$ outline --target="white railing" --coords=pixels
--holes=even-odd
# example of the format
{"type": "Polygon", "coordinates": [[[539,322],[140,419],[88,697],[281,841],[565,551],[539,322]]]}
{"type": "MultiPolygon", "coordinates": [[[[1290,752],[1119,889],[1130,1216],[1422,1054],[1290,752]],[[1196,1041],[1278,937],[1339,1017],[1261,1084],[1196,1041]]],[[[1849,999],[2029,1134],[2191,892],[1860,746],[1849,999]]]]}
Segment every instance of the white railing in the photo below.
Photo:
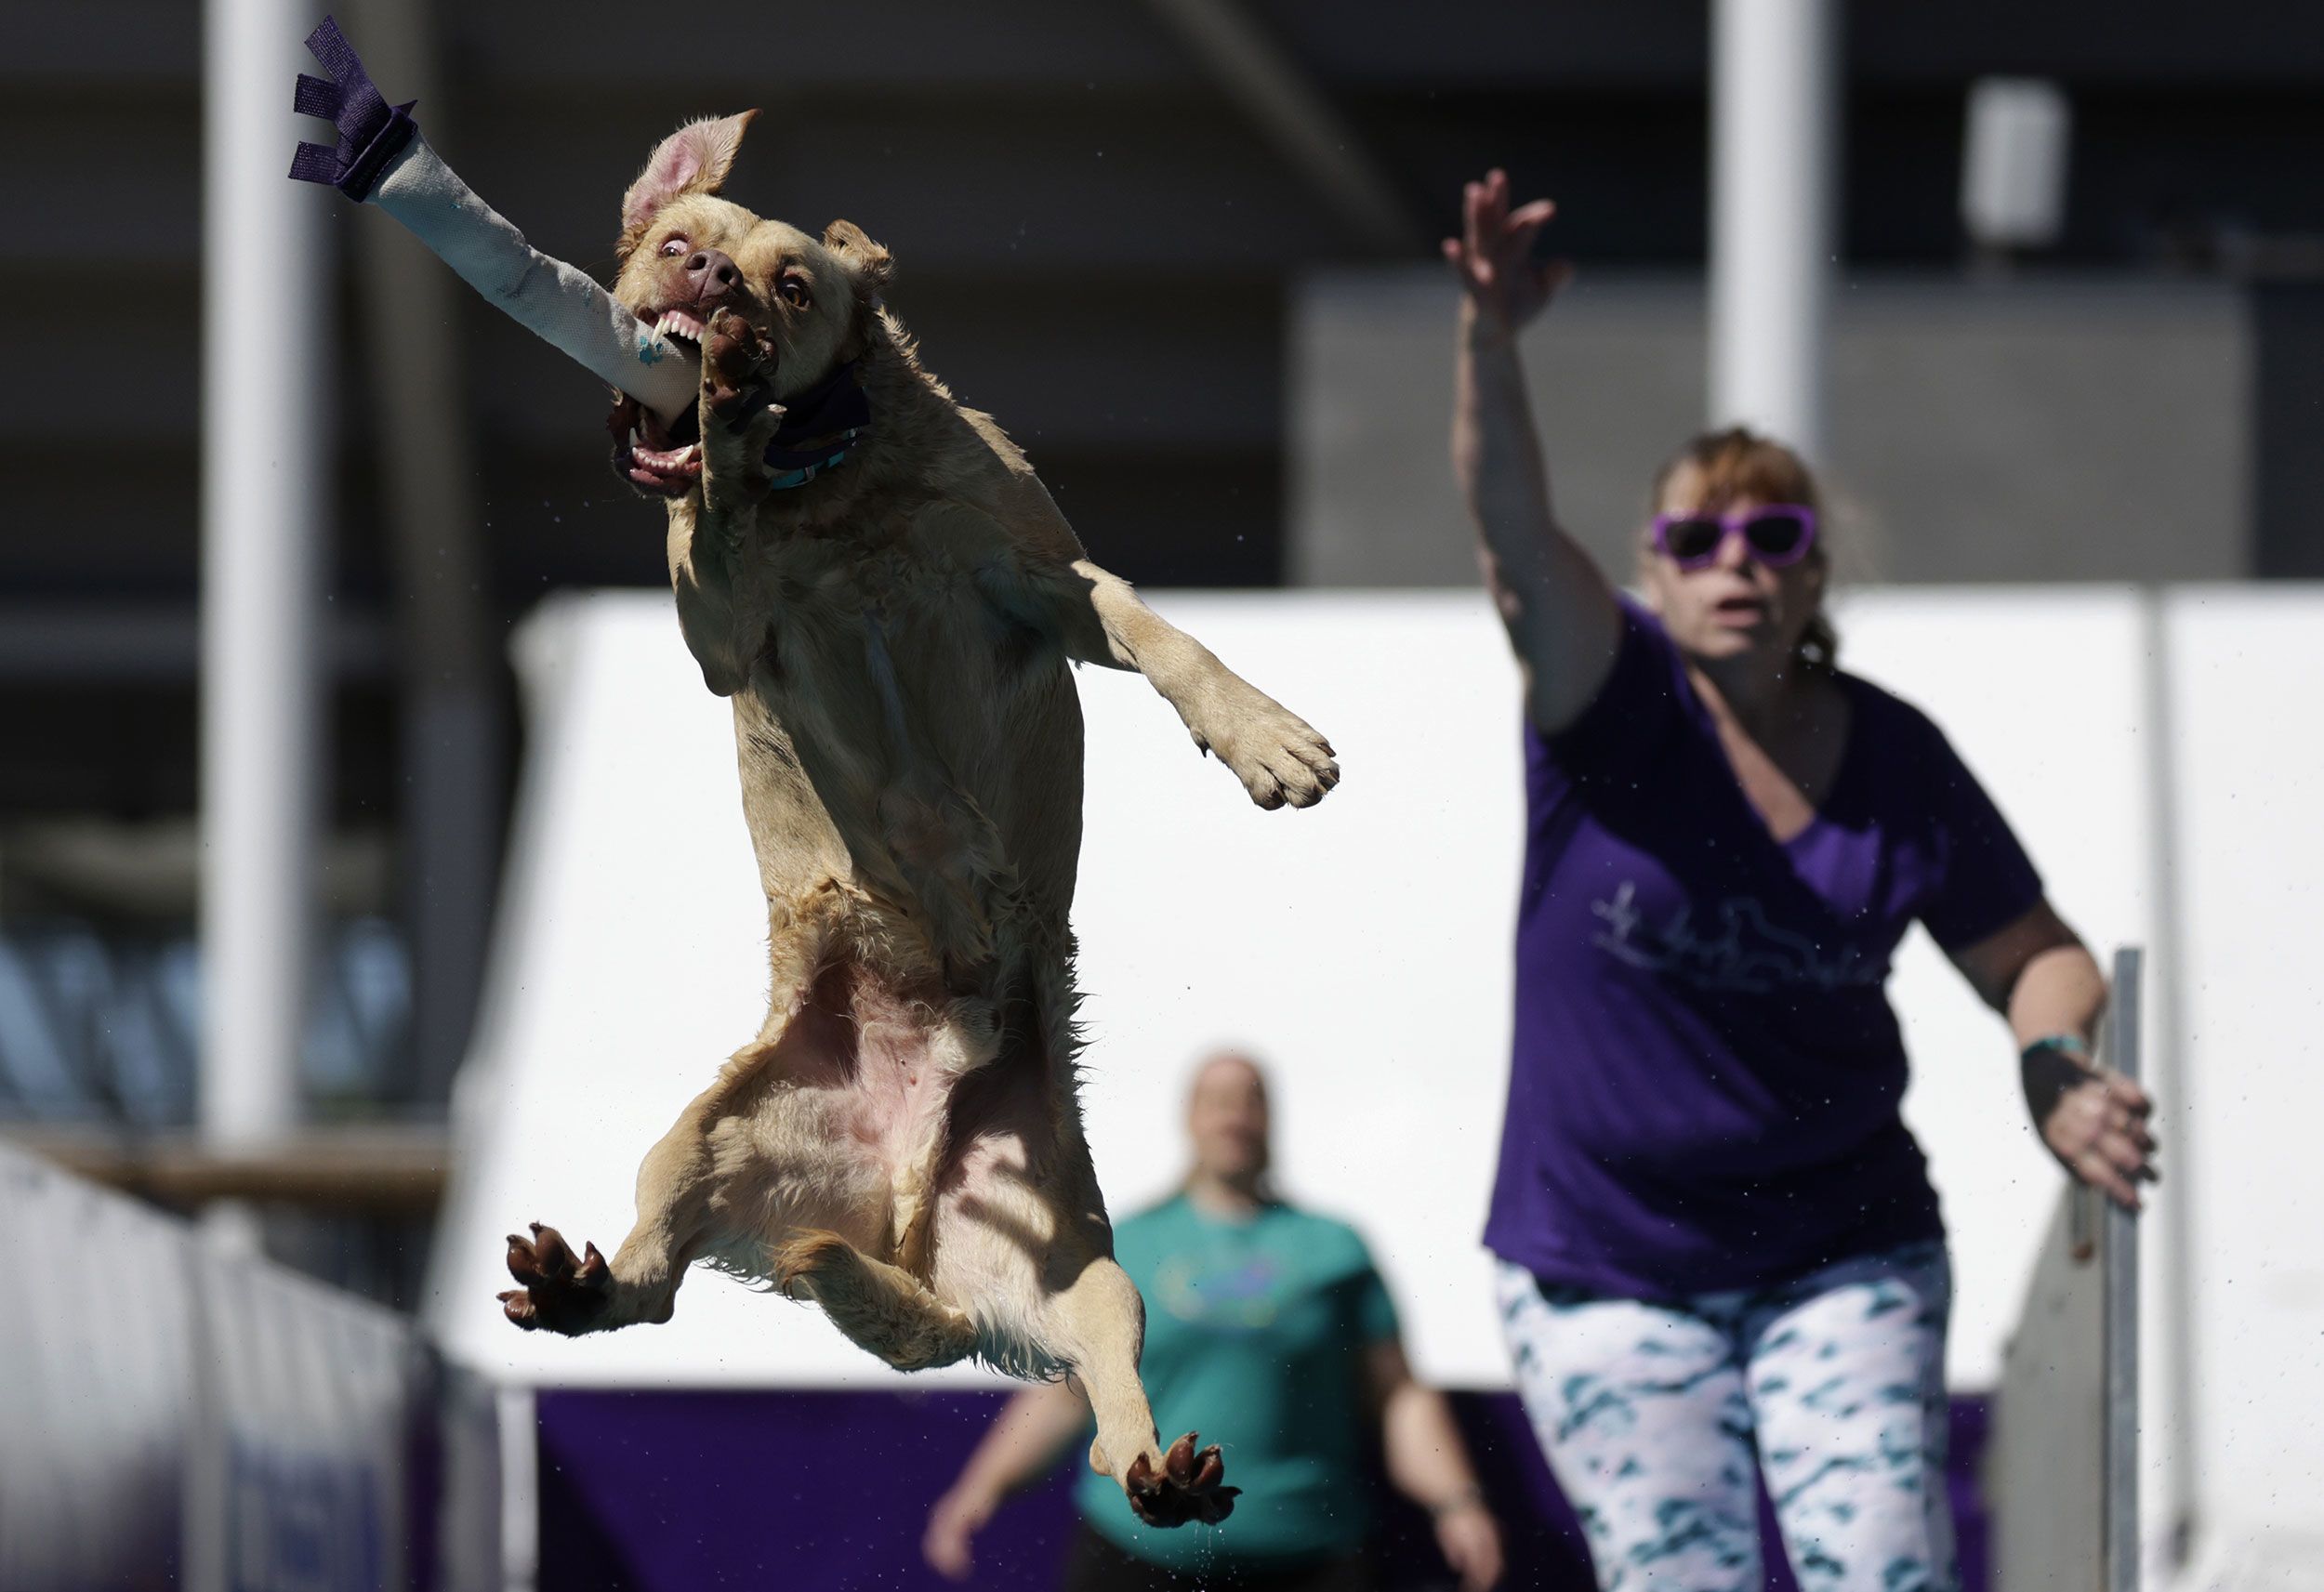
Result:
{"type": "Polygon", "coordinates": [[[0,1586],[10,1592],[64,1592],[166,1585],[207,1592],[478,1592],[499,1585],[498,1449],[493,1393],[477,1378],[443,1364],[410,1320],[265,1261],[222,1251],[190,1225],[73,1177],[15,1148],[0,1144],[0,1254],[7,1256],[9,1285],[0,1292],[0,1586]]]}

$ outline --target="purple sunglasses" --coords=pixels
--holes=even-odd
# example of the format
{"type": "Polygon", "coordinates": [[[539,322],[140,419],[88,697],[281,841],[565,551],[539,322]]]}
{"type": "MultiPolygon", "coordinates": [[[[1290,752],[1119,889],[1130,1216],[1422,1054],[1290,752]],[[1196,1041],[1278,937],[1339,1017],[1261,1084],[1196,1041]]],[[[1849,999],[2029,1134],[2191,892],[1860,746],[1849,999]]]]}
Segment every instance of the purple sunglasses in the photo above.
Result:
{"type": "Polygon", "coordinates": [[[1739,515],[1723,516],[1704,512],[1656,515],[1654,522],[1654,546],[1684,571],[1704,568],[1719,557],[1729,536],[1742,536],[1755,559],[1770,567],[1785,567],[1803,558],[1816,541],[1816,518],[1813,507],[1773,503],[1739,515]]]}

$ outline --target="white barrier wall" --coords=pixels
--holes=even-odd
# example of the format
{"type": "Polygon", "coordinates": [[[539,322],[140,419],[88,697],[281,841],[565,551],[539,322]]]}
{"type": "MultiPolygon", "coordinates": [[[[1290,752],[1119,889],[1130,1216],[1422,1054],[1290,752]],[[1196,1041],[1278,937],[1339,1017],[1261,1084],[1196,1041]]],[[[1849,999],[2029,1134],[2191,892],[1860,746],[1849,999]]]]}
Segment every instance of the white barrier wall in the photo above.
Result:
{"type": "Polygon", "coordinates": [[[409,1320],[262,1261],[221,1254],[188,1226],[0,1144],[0,1249],[9,1278],[0,1296],[0,1587],[9,1592],[76,1592],[168,1585],[202,1592],[481,1592],[498,1584],[496,1440],[491,1406],[459,1372],[446,1377],[409,1320]]]}
{"type": "MultiPolygon", "coordinates": [[[[2179,1144],[2190,1176],[2163,1191],[2188,1207],[2175,1325],[2191,1363],[2192,1404],[2178,1434],[2185,1447],[2178,1486],[2195,1513],[2202,1586],[2324,1587],[2324,1183],[2317,1176],[2324,1109],[2324,713],[2317,704],[2324,605],[2317,587],[2177,589],[2167,603],[2167,699],[2180,992],[2175,1025],[2186,1090],[2185,1109],[2159,1131],[2179,1144]]],[[[2155,1344],[2147,1387],[2174,1349],[2155,1344]]]]}
{"type": "Polygon", "coordinates": [[[155,1572],[175,1560],[179,1540],[183,1457],[196,1406],[194,1352],[183,1326],[192,1314],[192,1288],[182,1230],[0,1145],[0,1249],[13,1282],[0,1292],[0,1586],[33,1592],[160,1584],[155,1572]],[[135,1308],[121,1308],[132,1287],[135,1308]]]}
{"type": "MultiPolygon", "coordinates": [[[[1165,1191],[1181,1174],[1180,1097],[1190,1059],[1217,1042],[1250,1045],[1274,1068],[1286,1190],[1362,1226],[1397,1293],[1418,1364],[1453,1385],[1506,1385],[1478,1243],[1503,1086],[1519,812],[1515,679],[1484,599],[1469,593],[1157,595],[1156,606],[1321,728],[1341,753],[1346,783],[1311,812],[1259,812],[1140,679],[1090,669],[1080,678],[1089,724],[1088,822],[1076,924],[1083,949],[1089,1133],[1111,1204],[1123,1213],[1165,1191]]],[[[2324,1315],[2317,1247],[2258,1240],[2324,1229],[2324,1200],[2300,1176],[2299,1124],[2318,1111],[2313,985],[2284,948],[2305,945],[2323,838],[2304,830],[2324,754],[2324,726],[2298,696],[2300,633],[2324,635],[2324,593],[2185,587],[2160,608],[2129,587],[1862,590],[1839,612],[1849,665],[1921,704],[1943,724],[2026,838],[2062,908],[2097,948],[2135,941],[2155,948],[2151,1057],[2167,1079],[2174,1033],[2194,1096],[2165,1103],[2164,1143],[2199,1143],[2162,1197],[2187,1201],[2218,1294],[2197,1315],[2204,1410],[2259,1377],[2306,1376],[2309,1407],[2324,1401],[2314,1343],[2324,1315]],[[2163,868],[2160,767],[2176,780],[2175,869],[2163,868]],[[2162,893],[2174,883],[2186,911],[2172,937],[2162,893]],[[2169,723],[2158,716],[2149,677],[2171,681],[2169,723]]],[[[663,595],[614,594],[557,599],[523,636],[532,748],[483,1025],[457,1101],[462,1173],[447,1212],[429,1311],[451,1352],[495,1375],[534,1383],[866,1385],[891,1378],[809,1310],[697,1272],[668,1325],[572,1342],[520,1334],[498,1317],[501,1235],[534,1218],[608,1247],[627,1229],[637,1161],[761,1015],[764,928],[737,796],[727,707],[703,691],[663,595]]],[[[2059,1176],[2027,1129],[2008,1037],[1917,933],[1901,954],[1893,986],[1917,1064],[1907,1112],[1929,1149],[1959,1252],[1954,1384],[1988,1389],[2059,1176]]],[[[2205,1427],[2190,1464],[2324,1464],[2324,1439],[2238,1410],[2205,1427]]]]}

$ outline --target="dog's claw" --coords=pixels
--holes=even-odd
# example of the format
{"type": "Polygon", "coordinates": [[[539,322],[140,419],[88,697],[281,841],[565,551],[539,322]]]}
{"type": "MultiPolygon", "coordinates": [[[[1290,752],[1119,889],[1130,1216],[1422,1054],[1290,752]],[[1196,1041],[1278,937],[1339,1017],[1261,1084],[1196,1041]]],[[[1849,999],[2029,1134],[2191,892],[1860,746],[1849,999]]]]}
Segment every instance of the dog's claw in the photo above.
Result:
{"type": "Polygon", "coordinates": [[[720,419],[733,425],[746,420],[752,405],[746,401],[763,388],[766,349],[759,333],[745,318],[729,309],[720,309],[709,319],[702,345],[702,389],[705,402],[720,419]]]}
{"type": "Polygon", "coordinates": [[[610,1302],[614,1282],[609,1266],[593,1243],[585,1243],[583,1255],[576,1257],[557,1230],[532,1222],[530,1239],[516,1233],[508,1236],[507,1268],[521,1288],[498,1295],[506,1318],[523,1330],[546,1329],[567,1335],[584,1333],[598,1325],[610,1302]]]}
{"type": "Polygon", "coordinates": [[[1142,1454],[1133,1460],[1125,1478],[1126,1494],[1133,1511],[1145,1524],[1172,1528],[1195,1520],[1212,1524],[1224,1520],[1232,1512],[1240,1489],[1221,1485],[1223,1470],[1222,1454],[1216,1443],[1196,1451],[1196,1434],[1189,1431],[1174,1442],[1164,1455],[1158,1470],[1142,1454]]]}

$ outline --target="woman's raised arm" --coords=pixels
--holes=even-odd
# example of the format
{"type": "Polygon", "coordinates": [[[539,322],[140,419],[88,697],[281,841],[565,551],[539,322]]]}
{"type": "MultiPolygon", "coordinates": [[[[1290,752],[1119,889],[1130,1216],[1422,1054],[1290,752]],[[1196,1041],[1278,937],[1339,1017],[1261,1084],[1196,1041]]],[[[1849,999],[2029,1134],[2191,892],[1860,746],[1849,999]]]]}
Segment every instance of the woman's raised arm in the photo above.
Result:
{"type": "Polygon", "coordinates": [[[1559,529],[1552,510],[1548,474],[1535,433],[1515,336],[1547,304],[1570,273],[1565,265],[1534,263],[1530,248],[1555,208],[1548,200],[1510,210],[1507,175],[1497,169],[1464,191],[1462,237],[1444,240],[1443,250],[1464,287],[1457,355],[1452,450],[1455,467],[1480,533],[1483,572],[1525,674],[1528,708],[1538,728],[1552,733],[1570,724],[1593,699],[1611,669],[1621,631],[1611,585],[1583,548],[1559,529]]]}

